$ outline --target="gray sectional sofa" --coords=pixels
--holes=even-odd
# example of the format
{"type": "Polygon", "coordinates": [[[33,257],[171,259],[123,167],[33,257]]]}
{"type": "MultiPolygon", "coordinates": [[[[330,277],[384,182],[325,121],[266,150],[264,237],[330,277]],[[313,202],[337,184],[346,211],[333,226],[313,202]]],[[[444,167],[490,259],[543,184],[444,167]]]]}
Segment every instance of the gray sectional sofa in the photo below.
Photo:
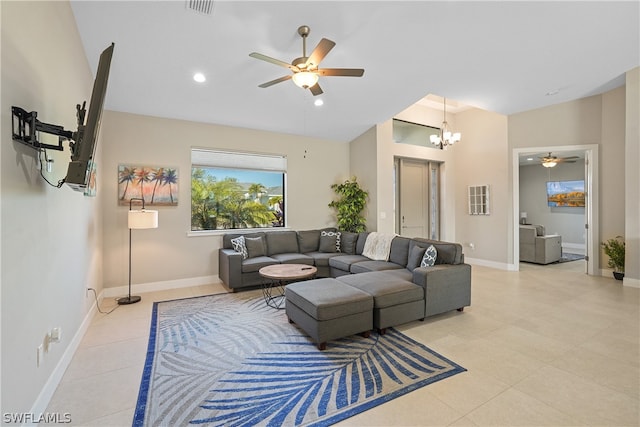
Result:
{"type": "Polygon", "coordinates": [[[316,266],[319,278],[336,278],[347,285],[381,295],[376,301],[383,305],[389,303],[391,307],[377,307],[375,313],[383,318],[378,319],[377,325],[391,326],[457,309],[461,310],[471,303],[471,265],[465,264],[461,244],[417,238],[395,236],[391,242],[388,260],[373,260],[363,255],[368,233],[338,232],[333,228],[319,230],[295,231],[274,231],[245,234],[226,234],[223,238],[223,246],[219,251],[219,277],[232,291],[261,285],[263,280],[257,271],[264,266],[281,263],[296,263],[316,266]],[[419,310],[413,296],[411,301],[405,301],[412,307],[411,314],[404,315],[402,307],[398,310],[394,289],[401,289],[403,297],[420,292],[419,310]],[[435,265],[428,267],[420,267],[425,249],[432,245],[438,250],[435,265]],[[232,239],[244,236],[247,250],[246,258],[233,248],[232,239]],[[394,310],[399,312],[386,315],[394,310]]]}

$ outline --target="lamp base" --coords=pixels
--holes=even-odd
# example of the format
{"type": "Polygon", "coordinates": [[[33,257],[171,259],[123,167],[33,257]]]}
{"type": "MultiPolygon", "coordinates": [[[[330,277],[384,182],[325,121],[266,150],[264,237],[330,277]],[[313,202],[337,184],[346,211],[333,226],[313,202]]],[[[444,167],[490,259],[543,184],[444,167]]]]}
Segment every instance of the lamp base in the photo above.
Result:
{"type": "Polygon", "coordinates": [[[140,296],[128,296],[116,300],[119,305],[127,305],[136,303],[142,300],[140,296]]]}

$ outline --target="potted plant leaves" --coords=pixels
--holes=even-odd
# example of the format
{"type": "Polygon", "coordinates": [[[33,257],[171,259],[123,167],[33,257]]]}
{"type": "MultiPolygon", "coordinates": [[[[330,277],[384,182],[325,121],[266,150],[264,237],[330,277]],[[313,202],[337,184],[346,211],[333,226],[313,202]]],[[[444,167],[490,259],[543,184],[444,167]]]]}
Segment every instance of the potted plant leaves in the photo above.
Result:
{"type": "Polygon", "coordinates": [[[340,184],[334,184],[330,186],[340,198],[331,202],[328,206],[336,209],[337,225],[340,230],[359,233],[366,231],[366,219],[362,213],[365,207],[368,197],[368,192],[362,189],[354,176],[351,180],[347,180],[340,184]]]}
{"type": "Polygon", "coordinates": [[[613,269],[613,275],[618,280],[622,280],[624,276],[625,266],[625,243],[621,235],[613,239],[609,239],[605,242],[601,243],[604,252],[609,258],[608,263],[608,267],[613,269]]]}

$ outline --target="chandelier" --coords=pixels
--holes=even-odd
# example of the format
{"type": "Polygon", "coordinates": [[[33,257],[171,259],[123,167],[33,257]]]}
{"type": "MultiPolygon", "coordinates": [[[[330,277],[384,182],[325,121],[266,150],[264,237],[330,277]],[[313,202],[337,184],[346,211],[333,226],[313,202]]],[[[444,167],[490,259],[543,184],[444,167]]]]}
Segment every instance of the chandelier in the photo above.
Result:
{"type": "Polygon", "coordinates": [[[444,98],[444,106],[443,121],[438,135],[431,135],[430,140],[434,145],[439,146],[440,149],[444,149],[448,146],[460,141],[461,137],[461,133],[457,132],[453,133],[449,130],[448,124],[446,120],[446,98],[444,98]]]}

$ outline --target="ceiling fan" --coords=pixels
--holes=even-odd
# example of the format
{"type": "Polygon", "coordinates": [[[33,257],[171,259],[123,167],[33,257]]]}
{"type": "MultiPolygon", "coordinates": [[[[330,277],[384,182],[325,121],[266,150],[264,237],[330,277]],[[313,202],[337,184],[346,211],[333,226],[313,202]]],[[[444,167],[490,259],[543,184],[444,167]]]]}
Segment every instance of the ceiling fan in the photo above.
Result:
{"type": "Polygon", "coordinates": [[[290,64],[286,62],[255,52],[251,53],[249,56],[290,69],[294,73],[259,85],[259,87],[264,88],[292,79],[297,86],[305,89],[309,89],[314,96],[322,94],[323,92],[318,83],[319,76],[336,76],[361,77],[365,69],[331,68],[318,69],[318,66],[322,60],[335,45],[336,43],[323,37],[308,57],[306,53],[306,39],[310,32],[310,27],[303,25],[298,28],[298,34],[302,37],[303,45],[302,57],[294,59],[290,64]]]}
{"type": "Polygon", "coordinates": [[[575,163],[579,156],[574,156],[562,157],[552,156],[552,152],[549,152],[548,156],[540,157],[542,166],[548,168],[555,167],[559,163],[575,163]]]}

